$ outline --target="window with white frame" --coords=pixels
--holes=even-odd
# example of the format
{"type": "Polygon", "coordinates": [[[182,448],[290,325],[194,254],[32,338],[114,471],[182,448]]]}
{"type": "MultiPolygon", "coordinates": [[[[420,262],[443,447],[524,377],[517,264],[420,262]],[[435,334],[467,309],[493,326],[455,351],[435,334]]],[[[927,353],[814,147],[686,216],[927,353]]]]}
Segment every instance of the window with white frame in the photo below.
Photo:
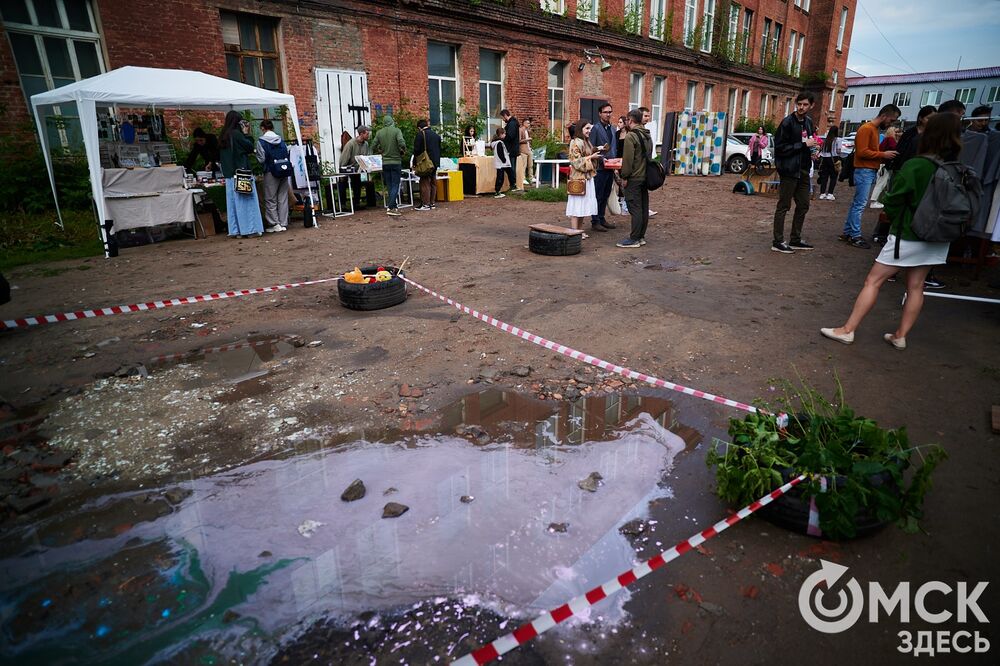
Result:
{"type": "Polygon", "coordinates": [[[543,11],[554,14],[561,15],[565,14],[566,7],[565,6],[565,0],[540,0],[540,6],[543,11]]]}
{"type": "Polygon", "coordinates": [[[548,111],[550,132],[561,139],[564,127],[564,80],[567,63],[549,60],[548,65],[548,111]]]}
{"type": "Polygon", "coordinates": [[[600,0],[578,0],[577,7],[577,19],[590,22],[597,23],[599,15],[599,4],[600,0]]]}
{"type": "Polygon", "coordinates": [[[854,100],[855,94],[845,94],[844,98],[843,109],[852,109],[854,105],[854,100]]]}
{"type": "Polygon", "coordinates": [[[740,117],[745,118],[749,117],[750,90],[744,89],[742,92],[742,98],[741,109],[742,113],[740,117]]]}
{"type": "MultiPolygon", "coordinates": [[[[21,88],[27,100],[33,95],[57,88],[103,73],[105,68],[93,3],[89,0],[4,0],[0,10],[11,47],[21,88]]],[[[40,115],[44,117],[50,146],[76,149],[81,148],[83,140],[78,116],[67,115],[73,105],[62,106],[43,107],[40,115]]]]}
{"type": "Polygon", "coordinates": [[[835,85],[832,91],[831,91],[829,104],[828,109],[829,112],[835,112],[835,105],[837,94],[837,89],[835,85]]]}
{"type": "Polygon", "coordinates": [[[768,18],[765,18],[761,41],[760,64],[762,67],[766,63],[768,47],[771,39],[772,24],[772,20],[768,18]]]}
{"type": "Polygon", "coordinates": [[[742,32],[741,39],[742,37],[742,57],[741,61],[746,64],[750,59],[750,40],[753,23],[754,14],[753,10],[745,9],[744,14],[742,32]]]}
{"type": "Polygon", "coordinates": [[[791,111],[791,106],[792,100],[790,97],[786,97],[784,108],[784,116],[790,115],[791,111]]]}
{"type": "Polygon", "coordinates": [[[488,140],[492,136],[495,129],[502,124],[499,114],[503,107],[503,74],[504,56],[501,52],[485,49],[480,49],[479,78],[479,115],[487,120],[480,138],[488,140]]]}
{"type": "Polygon", "coordinates": [[[760,98],[759,109],[759,117],[763,119],[768,117],[768,96],[765,94],[761,94],[760,98]]]}
{"type": "Polygon", "coordinates": [[[626,32],[637,35],[641,33],[644,7],[644,0],[625,0],[624,5],[624,19],[623,26],[626,32]]]}
{"type": "Polygon", "coordinates": [[[833,82],[835,86],[839,83],[839,72],[835,69],[832,73],[832,82],[833,82]]]}
{"type": "Polygon", "coordinates": [[[702,52],[711,52],[714,33],[714,20],[715,16],[716,0],[704,0],[702,20],[703,24],[703,38],[701,48],[702,52]]]}
{"type": "Polygon", "coordinates": [[[428,80],[429,94],[429,123],[436,126],[453,125],[456,120],[458,78],[457,77],[457,47],[453,45],[433,42],[428,42],[427,47],[428,80]]]}
{"type": "Polygon", "coordinates": [[[865,94],[864,101],[864,108],[880,108],[881,106],[882,94],[871,93],[869,94],[865,94]]]}
{"type": "MultiPolygon", "coordinates": [[[[771,54],[776,57],[780,57],[781,49],[780,51],[783,25],[775,21],[773,37],[771,45],[771,54]]],[[[792,63],[788,63],[789,66],[792,63]]]]}
{"type": "Polygon", "coordinates": [[[992,86],[989,91],[983,103],[994,103],[1000,101],[1000,86],[992,86]]]}
{"type": "Polygon", "coordinates": [[[706,83],[704,89],[704,98],[703,109],[707,112],[712,110],[713,97],[714,85],[706,83]]]}
{"type": "Polygon", "coordinates": [[[937,106],[941,103],[942,95],[942,90],[926,90],[922,92],[920,105],[925,106],[930,105],[937,106]]]}
{"type": "Polygon", "coordinates": [[[694,43],[696,23],[697,0],[685,0],[685,8],[683,30],[683,37],[684,45],[688,47],[693,47],[694,43]]]}
{"type": "Polygon", "coordinates": [[[641,73],[632,72],[630,76],[629,101],[629,111],[642,106],[642,93],[644,85],[644,81],[645,75],[641,73]]]}
{"type": "Polygon", "coordinates": [[[910,106],[911,100],[911,92],[898,92],[893,95],[893,104],[901,108],[910,106]]]}
{"type": "Polygon", "coordinates": [[[665,31],[666,9],[667,0],[650,0],[650,13],[649,36],[654,39],[663,40],[666,38],[665,31]]]}
{"type": "Polygon", "coordinates": [[[956,90],[954,99],[965,104],[970,104],[974,102],[976,88],[960,88],[956,90]]]}
{"type": "Polygon", "coordinates": [[[697,82],[692,81],[688,81],[687,85],[685,105],[685,110],[690,111],[694,111],[696,102],[697,90],[697,82]]]}
{"type": "Polygon", "coordinates": [[[798,76],[801,71],[801,66],[804,49],[805,34],[800,33],[799,35],[794,67],[794,74],[798,76]]]}
{"type": "Polygon", "coordinates": [[[653,130],[651,134],[654,146],[662,142],[658,134],[661,130],[666,81],[665,77],[655,75],[653,84],[650,111],[653,125],[653,130]]]}
{"type": "Polygon", "coordinates": [[[797,38],[798,33],[792,29],[790,36],[788,47],[787,61],[790,69],[793,62],[794,64],[795,49],[797,38]]]}
{"type": "Polygon", "coordinates": [[[802,0],[802,7],[803,11],[808,12],[810,9],[811,0],[802,0]]]}
{"type": "Polygon", "coordinates": [[[729,88],[727,109],[729,116],[729,123],[731,128],[735,126],[737,107],[737,88],[729,88]]]}
{"type": "Polygon", "coordinates": [[[849,9],[847,7],[843,7],[841,13],[838,31],[836,50],[839,52],[843,50],[843,45],[848,17],[849,13],[849,9]]]}
{"type": "Polygon", "coordinates": [[[728,39],[730,48],[734,50],[739,43],[738,38],[739,24],[739,20],[741,9],[740,5],[733,3],[730,6],[730,12],[728,20],[728,39]]]}

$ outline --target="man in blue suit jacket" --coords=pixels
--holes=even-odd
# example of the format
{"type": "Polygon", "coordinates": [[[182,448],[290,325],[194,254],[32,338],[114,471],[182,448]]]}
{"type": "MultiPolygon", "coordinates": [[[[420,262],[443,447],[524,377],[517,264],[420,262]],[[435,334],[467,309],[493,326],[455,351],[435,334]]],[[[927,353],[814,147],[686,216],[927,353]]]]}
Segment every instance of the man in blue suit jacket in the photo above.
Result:
{"type": "MultiPolygon", "coordinates": [[[[605,103],[598,108],[599,118],[594,122],[589,141],[596,147],[607,146],[602,155],[606,158],[617,158],[619,154],[619,147],[615,127],[611,124],[612,112],[612,104],[605,103]]],[[[597,171],[594,181],[598,207],[598,213],[591,220],[593,231],[604,232],[617,226],[607,221],[605,215],[614,180],[613,170],[601,168],[597,171]]]]}

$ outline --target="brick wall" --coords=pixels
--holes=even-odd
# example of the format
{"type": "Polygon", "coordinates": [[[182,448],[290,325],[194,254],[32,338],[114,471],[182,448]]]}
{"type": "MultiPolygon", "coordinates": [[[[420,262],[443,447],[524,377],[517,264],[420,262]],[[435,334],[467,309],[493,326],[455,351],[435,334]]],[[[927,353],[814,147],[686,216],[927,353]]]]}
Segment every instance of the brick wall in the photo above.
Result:
{"type": "MultiPolygon", "coordinates": [[[[366,71],[371,102],[396,108],[406,100],[411,111],[422,113],[428,108],[426,43],[430,40],[457,45],[459,54],[459,96],[470,110],[479,110],[479,48],[495,49],[505,53],[505,104],[520,117],[535,116],[537,127],[547,116],[547,72],[549,59],[566,62],[565,105],[567,123],[577,119],[580,98],[609,98],[618,116],[628,108],[630,72],[645,74],[642,105],[650,106],[654,76],[666,78],[664,111],[683,109],[688,80],[698,82],[697,108],[703,107],[705,83],[714,84],[713,110],[726,110],[729,88],[751,91],[749,114],[757,115],[761,94],[778,98],[770,114],[780,118],[786,97],[795,95],[802,85],[798,80],[768,73],[757,67],[719,63],[713,56],[682,47],[684,0],[670,0],[667,10],[673,12],[672,40],[660,41],[649,39],[649,4],[645,1],[640,35],[623,34],[625,0],[600,0],[600,16],[604,26],[575,19],[577,0],[567,0],[566,16],[554,17],[540,12],[537,0],[474,4],[455,0],[300,0],[294,4],[275,0],[95,0],[109,66],[137,65],[194,69],[220,76],[226,76],[219,10],[253,13],[278,19],[283,89],[296,97],[305,134],[315,133],[315,67],[366,71]],[[583,51],[598,46],[613,68],[601,73],[599,59],[586,64],[583,51]]],[[[802,71],[840,72],[842,92],[847,50],[857,0],[813,0],[809,14],[794,7],[794,0],[743,0],[741,8],[755,11],[754,32],[750,41],[759,62],[760,32],[765,17],[783,23],[782,57],[787,56],[787,41],[791,31],[807,34],[802,71]],[[835,50],[840,7],[847,6],[851,14],[842,54],[835,50]]],[[[7,115],[13,118],[27,117],[6,39],[0,47],[0,84],[7,92],[7,115]]],[[[833,84],[829,81],[811,84],[821,96],[815,114],[821,125],[839,120],[839,108],[826,119],[833,84]]],[[[728,10],[728,0],[716,0],[716,13],[723,17],[728,10]]],[[[705,1],[699,0],[699,19],[705,1]]]]}

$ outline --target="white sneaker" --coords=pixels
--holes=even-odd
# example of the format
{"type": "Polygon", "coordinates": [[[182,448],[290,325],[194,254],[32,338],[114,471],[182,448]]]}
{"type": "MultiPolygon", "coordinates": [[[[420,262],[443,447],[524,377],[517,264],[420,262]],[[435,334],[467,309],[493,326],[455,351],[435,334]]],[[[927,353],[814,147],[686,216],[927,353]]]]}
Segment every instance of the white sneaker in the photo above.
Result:
{"type": "Polygon", "coordinates": [[[286,227],[282,225],[277,225],[277,230],[278,232],[282,232],[287,231],[287,227],[286,227]]]}
{"type": "Polygon", "coordinates": [[[835,200],[835,196],[832,193],[827,195],[827,199],[832,201],[835,200]]]}
{"type": "Polygon", "coordinates": [[[493,197],[496,199],[505,198],[506,195],[502,193],[498,193],[493,197]]]}
{"type": "Polygon", "coordinates": [[[270,227],[265,228],[265,233],[275,233],[283,230],[283,228],[279,225],[275,225],[270,227]]]}
{"type": "Polygon", "coordinates": [[[877,201],[873,201],[870,205],[870,208],[875,209],[880,209],[885,208],[883,204],[877,201]]]}
{"type": "Polygon", "coordinates": [[[820,200],[824,200],[828,199],[829,195],[824,193],[822,194],[820,194],[819,198],[820,200]]]}
{"type": "Polygon", "coordinates": [[[657,211],[649,210],[648,213],[649,217],[652,217],[658,214],[658,212],[657,211]]]}

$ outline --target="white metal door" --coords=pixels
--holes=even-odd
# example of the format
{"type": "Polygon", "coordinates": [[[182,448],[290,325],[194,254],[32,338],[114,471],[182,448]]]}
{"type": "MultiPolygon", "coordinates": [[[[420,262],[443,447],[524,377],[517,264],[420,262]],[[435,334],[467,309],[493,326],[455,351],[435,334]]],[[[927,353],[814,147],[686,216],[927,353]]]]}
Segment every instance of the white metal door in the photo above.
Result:
{"type": "Polygon", "coordinates": [[[341,136],[345,130],[354,138],[357,125],[371,125],[371,117],[365,72],[325,69],[318,69],[316,70],[317,92],[317,113],[321,140],[320,145],[321,160],[335,163],[339,160],[341,149],[341,136]]]}

